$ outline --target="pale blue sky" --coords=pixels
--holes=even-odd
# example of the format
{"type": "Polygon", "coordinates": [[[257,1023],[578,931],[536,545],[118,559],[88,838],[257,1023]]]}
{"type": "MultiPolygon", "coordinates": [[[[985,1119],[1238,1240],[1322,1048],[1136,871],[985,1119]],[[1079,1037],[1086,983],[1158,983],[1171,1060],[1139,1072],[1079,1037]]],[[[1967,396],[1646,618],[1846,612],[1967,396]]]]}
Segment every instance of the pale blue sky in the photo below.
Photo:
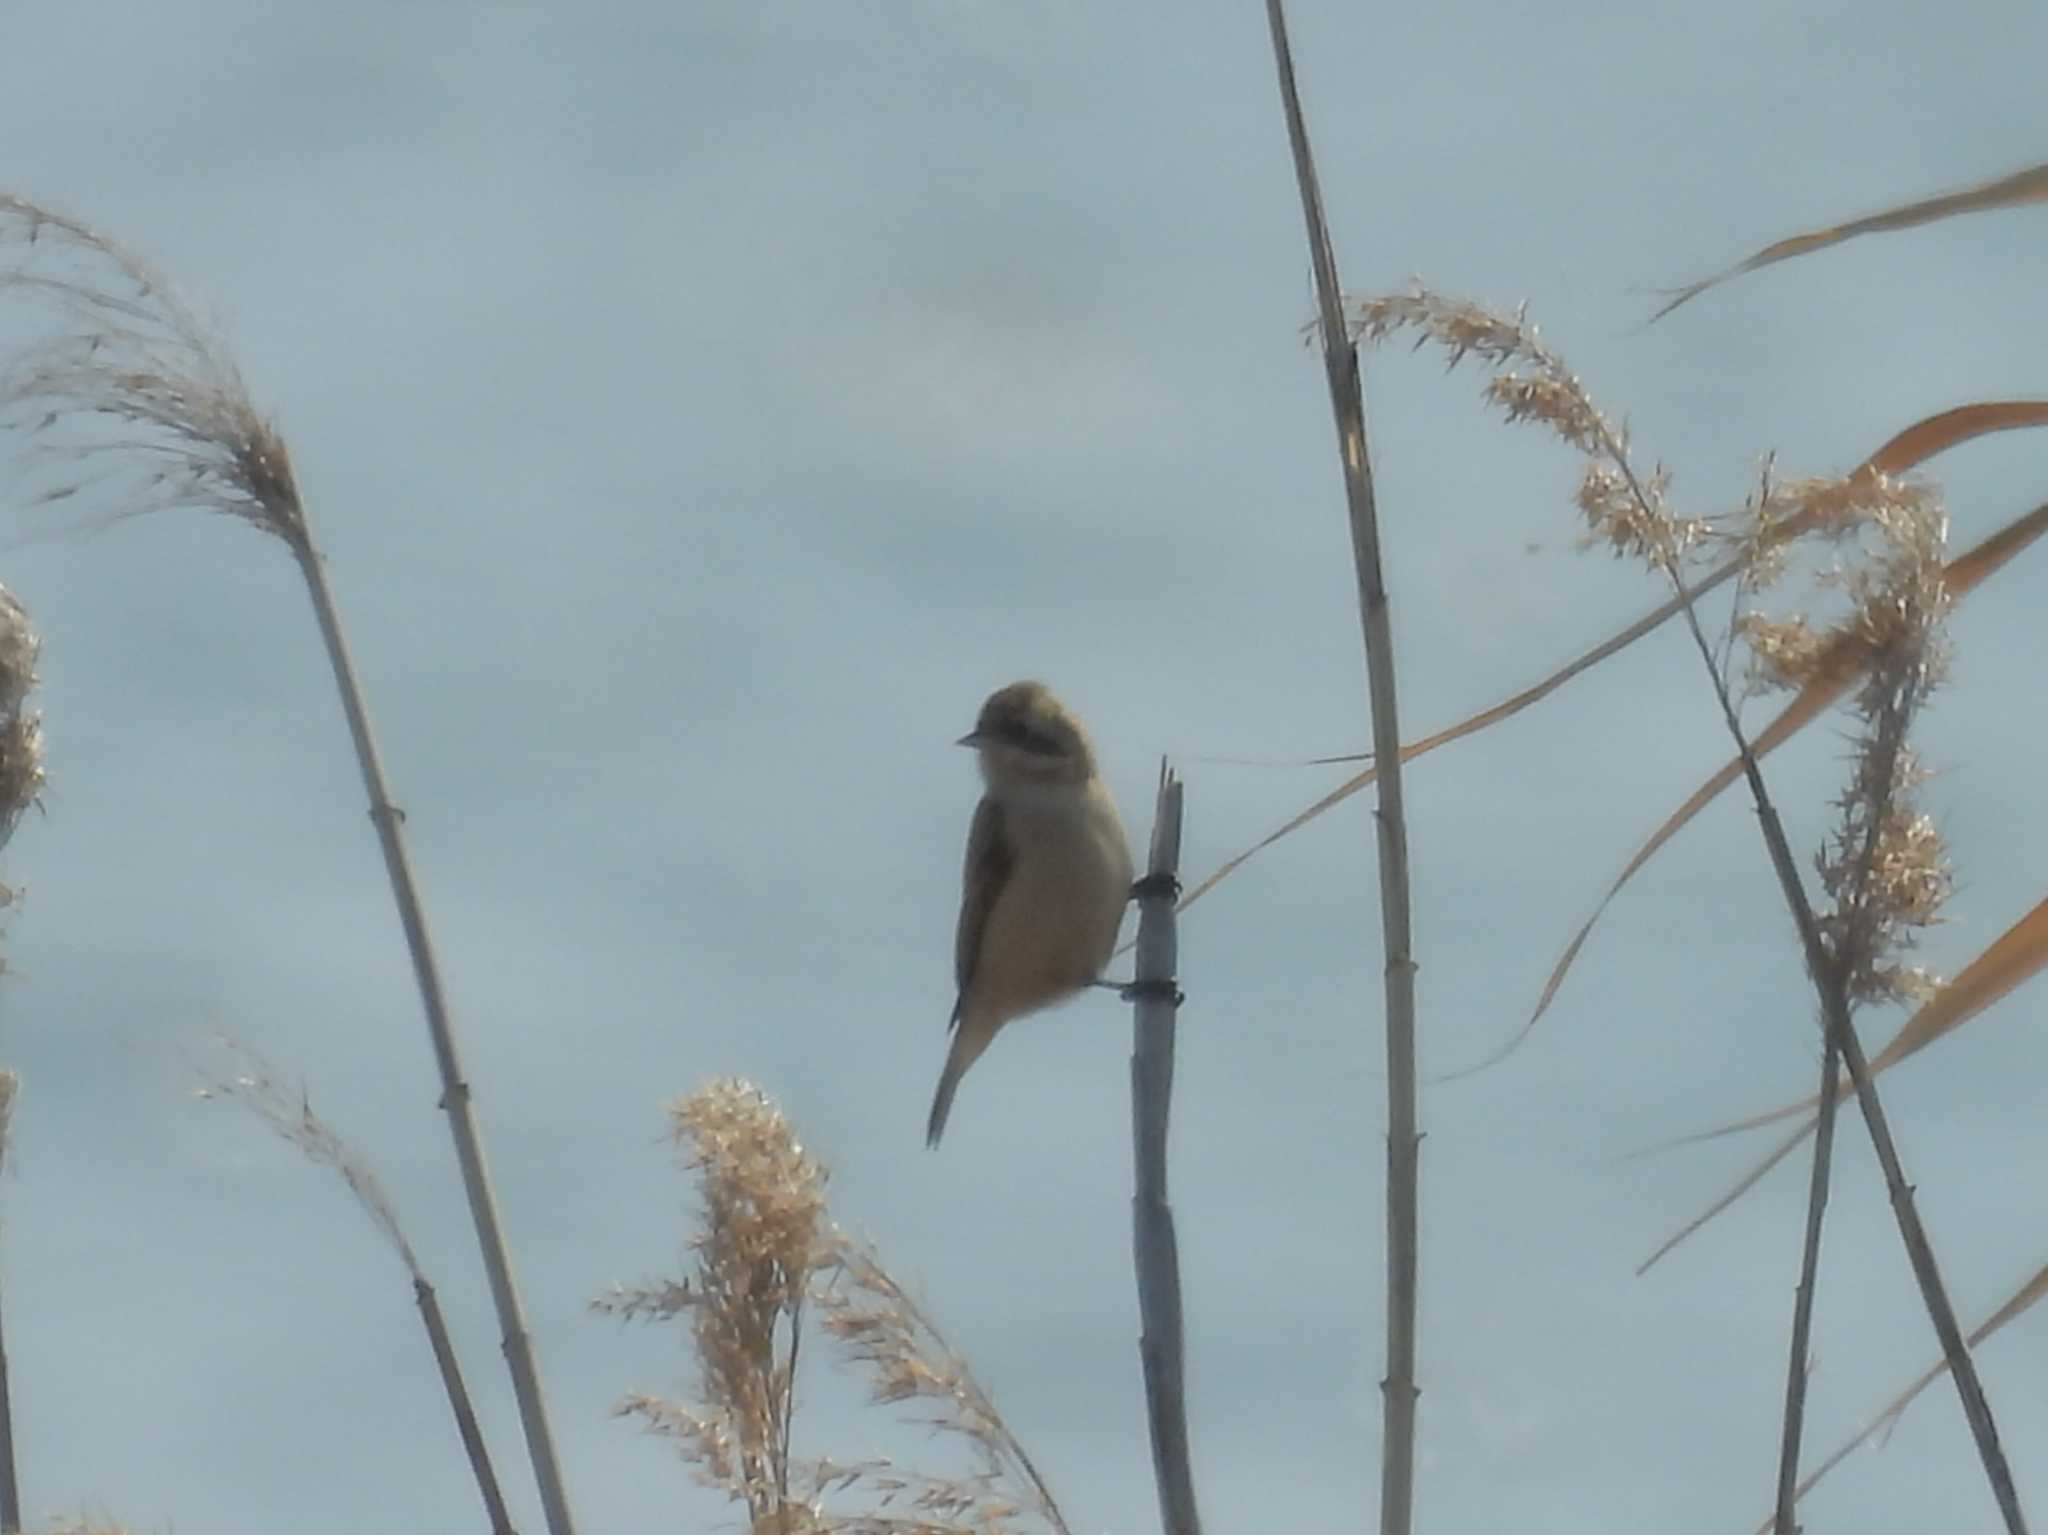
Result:
{"type": "MultiPolygon", "coordinates": [[[[694,1198],[662,1143],[661,1102],[712,1075],[747,1074],[776,1094],[835,1172],[836,1211],[925,1293],[1086,1531],[1154,1529],[1128,1256],[1127,1014],[1105,993],[1010,1032],[967,1083],[942,1153],[921,1146],[949,998],[958,852],[977,787],[955,739],[994,685],[1038,674],[1085,714],[1139,840],[1159,755],[1300,757],[1362,746],[1367,726],[1349,552],[1320,367],[1300,343],[1309,279],[1260,5],[1016,4],[74,4],[10,14],[0,66],[0,183],[127,240],[215,312],[292,450],[413,834],[583,1531],[715,1527],[730,1514],[607,1408],[627,1389],[685,1390],[683,1337],[590,1318],[589,1296],[674,1262],[694,1198]]],[[[186,1052],[227,1028],[310,1082],[317,1106],[380,1168],[456,1322],[522,1529],[539,1530],[403,954],[304,593],[284,552],[237,523],[189,515],[3,542],[5,580],[42,624],[50,789],[0,870],[28,896],[6,929],[0,1056],[27,1079],[0,1205],[9,1349],[28,1505],[198,1531],[470,1530],[480,1523],[399,1271],[339,1188],[234,1110],[191,1103],[186,1052]]],[[[1295,34],[1343,275],[1356,291],[1429,282],[1531,313],[1699,511],[1739,498],[1766,449],[1791,473],[1843,470],[1908,421],[1965,399],[2044,394],[2039,213],[1964,220],[1763,272],[1645,329],[1650,295],[1792,231],[2041,159],[2048,20],[2031,4],[1347,7],[1303,0],[1295,34]]],[[[1425,1093],[1421,1531],[1741,1531],[1763,1515],[1772,1475],[1804,1174],[1788,1170],[1645,1281],[1633,1264],[1751,1159],[1749,1143],[1624,1163],[1631,1148],[1807,1091],[1816,1048],[1794,950],[1745,806],[1719,803],[1631,888],[1529,1046],[1491,1074],[1425,1093]]],[[[1175,1149],[1199,1486],[1212,1530],[1357,1529],[1378,1490],[1383,1091],[1370,821],[1358,801],[1258,861],[1188,917],[1175,1149]]],[[[1411,776],[1424,1062],[1464,1065],[1517,1027],[1560,946],[1637,842],[1725,752],[1697,667],[1675,634],[1652,640],[1513,723],[1426,760],[1411,776]]],[[[1476,377],[1392,353],[1368,371],[1407,732],[1433,730],[1537,679],[1653,600],[1646,576],[1571,550],[1570,457],[1481,414],[1476,377]]],[[[2037,985],[1886,1081],[1908,1160],[1961,1309],[1979,1317],[2048,1258],[2031,1175],[2045,1160],[2037,985]]],[[[1960,614],[1956,670],[1923,742],[1963,886],[1930,956],[1953,969],[2044,893],[2037,572],[2023,559],[1960,614]]],[[[1858,1131],[1846,1125],[1821,1303],[1811,1443],[1824,1449],[1930,1359],[1933,1346],[1858,1131]]],[[[1951,1395],[1938,1395],[1813,1498],[1810,1530],[1987,1529],[1993,1515],[1951,1395]]],[[[1333,772],[1189,764],[1188,869],[1201,873],[1337,780],[1333,772]]],[[[1984,1374],[2036,1517],[2048,1517],[2048,1323],[2032,1317],[1986,1350],[1984,1374]]],[[[2043,496],[2041,443],[2012,436],[1941,463],[1962,545],[2043,496]]],[[[1839,775],[1839,737],[1818,731],[1770,764],[1796,835],[1812,845],[1839,775]]],[[[800,1448],[917,1448],[821,1381],[800,1448]]]]}

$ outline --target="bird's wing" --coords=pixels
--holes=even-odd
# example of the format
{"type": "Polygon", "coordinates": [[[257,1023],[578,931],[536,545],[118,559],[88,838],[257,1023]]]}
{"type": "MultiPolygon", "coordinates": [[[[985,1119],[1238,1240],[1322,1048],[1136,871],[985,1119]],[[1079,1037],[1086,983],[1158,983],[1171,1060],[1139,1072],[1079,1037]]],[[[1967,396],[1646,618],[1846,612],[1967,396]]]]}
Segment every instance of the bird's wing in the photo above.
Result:
{"type": "MultiPolygon", "coordinates": [[[[956,939],[956,980],[962,999],[972,980],[988,919],[1014,868],[1015,858],[1005,828],[1001,807],[993,796],[984,796],[978,807],[970,831],[963,874],[963,894],[956,939]]],[[[961,1012],[961,1002],[956,1001],[950,1025],[957,1025],[961,1012]]]]}

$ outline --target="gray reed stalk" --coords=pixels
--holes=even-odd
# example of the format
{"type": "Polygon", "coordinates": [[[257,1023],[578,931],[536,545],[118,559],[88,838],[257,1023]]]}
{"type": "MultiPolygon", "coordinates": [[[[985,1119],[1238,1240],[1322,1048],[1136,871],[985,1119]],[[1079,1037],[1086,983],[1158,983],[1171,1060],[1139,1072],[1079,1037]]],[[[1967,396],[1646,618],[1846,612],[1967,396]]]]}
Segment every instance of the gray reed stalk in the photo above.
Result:
{"type": "Polygon", "coordinates": [[[1177,942],[1176,903],[1183,806],[1183,784],[1162,761],[1146,879],[1140,885],[1134,985],[1134,1042],[1131,1063],[1135,1183],[1133,1206],[1134,1259],[1142,1330],[1140,1344],[1153,1461],[1165,1535],[1200,1535],[1201,1526],[1193,1483],[1185,1394],[1185,1341],[1176,1228],[1168,1197],[1167,1145],[1175,1054],[1177,942]]]}
{"type": "Polygon", "coordinates": [[[1819,1104],[1799,1279],[1795,1294],[1774,1517],[1775,1535],[1798,1535],[1795,1511],[1809,1369],[1811,1325],[1815,1299],[1823,1223],[1829,1196],[1841,1050],[1835,1031],[1825,1028],[1819,1104]]]}
{"type": "Polygon", "coordinates": [[[1336,265],[1300,104],[1281,0],[1265,0],[1293,159],[1314,270],[1321,344],[1342,457],[1366,654],[1377,792],[1376,819],[1383,941],[1388,1099],[1387,1310],[1381,1512],[1381,1535],[1408,1535],[1412,1521],[1417,1386],[1415,1377],[1418,1246],[1419,1139],[1416,1098],[1414,960],[1412,956],[1410,885],[1393,650],[1357,352],[1343,319],[1336,265]]]}
{"type": "MultiPolygon", "coordinates": [[[[10,194],[0,194],[0,241],[22,250],[20,266],[0,271],[0,290],[18,289],[51,298],[71,324],[57,336],[32,344],[0,371],[0,419],[34,436],[68,421],[127,429],[83,442],[61,438],[45,446],[45,463],[104,458],[136,465],[136,510],[192,506],[239,517],[280,538],[292,551],[304,576],[337,683],[415,974],[440,1075],[442,1093],[550,1535],[574,1535],[530,1338],[516,1289],[436,961],[402,833],[403,815],[391,800],[336,610],[282,438],[251,404],[238,369],[217,336],[139,257],[82,223],[10,194]],[[119,280],[36,274],[27,268],[39,249],[76,253],[113,270],[119,280]]],[[[61,500],[102,477],[94,474],[46,490],[43,501],[61,500]]]]}
{"type": "Polygon", "coordinates": [[[415,1298],[459,1433],[495,1535],[516,1535],[452,1345],[434,1286],[422,1275],[414,1274],[413,1283],[415,1298]]]}
{"type": "Polygon", "coordinates": [[[462,1177],[502,1334],[502,1341],[549,1531],[554,1535],[573,1535],[573,1526],[539,1378],[537,1361],[519,1298],[446,1001],[436,957],[403,835],[403,812],[392,802],[351,658],[325,574],[323,558],[313,543],[300,510],[300,538],[291,544],[306,581],[342,701],[413,966],[443,1087],[440,1105],[447,1113],[462,1177]]]}
{"type": "MultiPolygon", "coordinates": [[[[1701,626],[1675,550],[1663,565],[1684,605],[1685,623],[1705,666],[1757,808],[1760,827],[1821,1003],[1826,1034],[1847,1066],[1870,1138],[1879,1160],[1902,1241],[1953,1376],[1964,1411],[2008,1535],[2025,1535],[2027,1527],[1990,1407],[1921,1220],[1847,1003],[1847,977],[1830,957],[1786,835],[1710,644],[1701,626]]],[[[1656,515],[1618,444],[1609,441],[1606,450],[1647,515],[1656,515]]]]}
{"type": "Polygon", "coordinates": [[[21,1530],[20,1502],[11,1407],[11,1390],[4,1340],[0,1340],[0,1535],[18,1535],[21,1530]]]}
{"type": "MultiPolygon", "coordinates": [[[[11,1388],[4,1338],[0,1338],[0,1535],[17,1535],[22,1530],[15,1444],[11,1406],[11,1388]]],[[[4,1162],[10,1139],[12,1118],[20,1087],[20,1076],[12,1071],[0,1072],[0,1162],[4,1162]]]]}
{"type": "MultiPolygon", "coordinates": [[[[1825,1030],[1808,1204],[1788,1354],[1788,1368],[1775,1508],[1775,1535],[1797,1535],[1796,1504],[1799,1494],[1799,1468],[1809,1376],[1810,1341],[1825,1211],[1829,1199],[1840,1068],[1840,1044],[1833,1030],[1825,1030]]],[[[1882,713],[1869,755],[1875,769],[1867,779],[1882,786],[1872,807],[1858,862],[1850,923],[1844,926],[1830,964],[1829,984],[1847,987],[1849,978],[1870,956],[1869,885],[1877,860],[1881,836],[1894,804],[1893,794],[1926,663],[1927,631],[1922,627],[1908,685],[1888,684],[1894,706],[1882,713]]],[[[1877,669],[1892,665],[1886,658],[1877,659],[1877,669]]]]}

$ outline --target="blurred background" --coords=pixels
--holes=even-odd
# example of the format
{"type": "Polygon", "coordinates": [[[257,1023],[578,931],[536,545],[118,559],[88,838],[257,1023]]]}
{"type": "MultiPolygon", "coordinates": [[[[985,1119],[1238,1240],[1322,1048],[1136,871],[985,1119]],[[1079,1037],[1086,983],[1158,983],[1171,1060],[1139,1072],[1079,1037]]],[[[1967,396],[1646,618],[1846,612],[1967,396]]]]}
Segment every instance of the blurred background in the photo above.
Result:
{"type": "MultiPolygon", "coordinates": [[[[12,14],[0,67],[0,183],[127,241],[215,315],[294,455],[414,843],[582,1529],[713,1528],[738,1516],[609,1408],[628,1389],[689,1395],[685,1334],[592,1318],[589,1297],[678,1264],[696,1201],[666,1142],[661,1103],[715,1075],[759,1081],[831,1165],[837,1218],[876,1242],[977,1367],[1081,1530],[1155,1529],[1129,1260],[1128,1012],[1105,992],[1010,1031],[966,1083],[942,1152],[921,1136],[944,1045],[960,848],[978,787],[957,738],[993,686],[1039,675],[1088,719],[1140,846],[1162,753],[1188,776],[1187,873],[1199,876],[1341,780],[1345,770],[1224,765],[1363,749],[1368,728],[1352,569],[1297,204],[1260,6],[910,0],[897,6],[75,3],[12,14]]],[[[381,1172],[453,1318],[522,1529],[540,1528],[407,967],[317,634],[285,550],[228,518],[167,514],[104,527],[110,503],[13,523],[0,573],[41,624],[50,787],[0,865],[26,896],[5,927],[0,1059],[26,1078],[0,1204],[8,1336],[27,1510],[101,1509],[146,1529],[467,1529],[479,1516],[399,1269],[338,1185],[235,1108],[193,1102],[192,1054],[226,1029],[268,1055],[381,1172]]],[[[1770,450],[1786,474],[1842,472],[1910,421],[1964,400],[2044,394],[2040,214],[1966,218],[1772,268],[1647,326],[1656,294],[1786,235],[2038,161],[2048,20],[2030,4],[1366,7],[1299,1],[1294,39],[1344,280],[1358,293],[1429,283],[1530,313],[1695,513],[1737,505],[1770,450]]],[[[1625,1162],[1634,1148],[1809,1092],[1819,1050],[1809,991],[1746,802],[1725,796],[1633,884],[1524,1048],[1492,1071],[1424,1093],[1420,1529],[1739,1531],[1769,1506],[1805,1180],[1801,1158],[1643,1280],[1634,1265],[1762,1151],[1747,1141],[1625,1162]]],[[[1213,1530],[1356,1528],[1378,1497],[1384,1093],[1372,822],[1362,796],[1260,857],[1188,914],[1174,1151],[1198,1481],[1213,1530]]],[[[1664,631],[1511,722],[1423,760],[1409,776],[1424,1070],[1470,1065],[1518,1029],[1560,949],[1637,844],[1727,752],[1696,658],[1664,631]]],[[[1641,570],[1573,551],[1572,456],[1481,411],[1478,373],[1392,348],[1368,362],[1371,423],[1410,739],[1537,681],[1660,598],[1641,570]]],[[[2038,556],[2027,556],[1958,613],[1956,667],[1921,736],[1962,887],[1926,958],[1952,973],[2044,893],[2038,556]]],[[[1961,1312],[1979,1320],[2045,1260],[2037,984],[1885,1081],[1905,1154],[1961,1312]]],[[[1858,1124],[1843,1121],[1808,1443],[1825,1451],[1936,1355],[1858,1124]]],[[[1879,1531],[1988,1525],[1992,1504],[1946,1387],[1813,1495],[1807,1527],[1879,1531]]],[[[2042,443],[2018,433],[1938,462],[1963,548],[2043,497],[2042,443]]],[[[2048,1323],[2032,1317],[1987,1346],[1982,1369],[2026,1494],[2048,1434],[2048,1323]]],[[[923,1451],[821,1368],[805,1387],[800,1452],[923,1451]]],[[[1770,760],[1795,840],[1815,847],[1842,777],[1843,731],[1824,727],[1770,760]]]]}

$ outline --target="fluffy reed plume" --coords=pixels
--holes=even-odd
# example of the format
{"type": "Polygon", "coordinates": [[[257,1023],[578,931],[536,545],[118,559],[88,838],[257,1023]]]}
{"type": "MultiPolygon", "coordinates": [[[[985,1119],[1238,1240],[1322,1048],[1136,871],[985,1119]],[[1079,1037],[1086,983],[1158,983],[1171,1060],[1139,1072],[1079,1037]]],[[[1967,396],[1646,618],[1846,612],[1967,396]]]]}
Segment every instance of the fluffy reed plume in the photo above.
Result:
{"type": "Polygon", "coordinates": [[[1756,614],[1743,615],[1737,626],[1768,685],[1797,690],[1849,663],[1864,677],[1849,706],[1860,723],[1850,782],[1838,803],[1839,821],[1815,862],[1832,907],[1820,915],[1821,929],[1853,1003],[1911,1001],[1930,995],[1935,983],[1925,972],[1904,962],[1922,930],[1935,923],[1954,886],[1939,829],[1916,805],[1916,790],[1926,777],[1906,743],[1917,713],[1946,676],[1949,652],[1944,626],[1951,605],[1944,578],[1948,518],[1930,486],[1877,478],[1860,485],[1843,520],[1823,524],[1837,543],[1855,546],[1841,562],[1821,574],[1821,586],[1841,592],[1849,615],[1817,635],[1802,614],[1780,625],[1756,614]]]}
{"type": "Polygon", "coordinates": [[[202,1100],[234,1102],[251,1112],[283,1140],[297,1149],[313,1164],[335,1171],[414,1278],[423,1276],[417,1257],[399,1222],[394,1206],[375,1172],[312,1107],[304,1087],[289,1087],[257,1052],[234,1038],[222,1037],[216,1042],[234,1064],[230,1072],[207,1072],[195,1095],[202,1100]]]}
{"type": "Polygon", "coordinates": [[[1707,521],[1677,517],[1668,505],[1669,476],[1661,465],[1639,476],[1629,461],[1629,433],[1599,410],[1580,380],[1546,344],[1523,310],[1507,316],[1470,302],[1452,300],[1417,284],[1408,292],[1353,301],[1349,323],[1354,340],[1377,345],[1401,333],[1414,332],[1416,347],[1434,342],[1453,368],[1470,355],[1496,370],[1482,392],[1510,423],[1535,422],[1587,456],[1575,501],[1586,521],[1586,544],[1604,544],[1618,557],[1632,557],[1661,570],[1671,569],[1711,531],[1707,521]]]}
{"type": "MultiPolygon", "coordinates": [[[[38,800],[44,782],[41,716],[25,705],[38,680],[34,671],[41,645],[27,613],[11,592],[0,586],[0,847],[10,838],[23,813],[38,800]]],[[[13,892],[0,885],[0,907],[12,902],[13,892]]]]}
{"type": "Polygon", "coordinates": [[[68,499],[91,487],[111,486],[117,493],[123,517],[178,507],[216,511],[243,518],[303,550],[307,536],[288,454],[274,427],[254,410],[239,372],[219,334],[138,256],[81,223],[15,196],[0,193],[0,248],[17,259],[0,272],[0,287],[53,298],[66,321],[55,333],[19,352],[0,373],[0,421],[31,438],[32,464],[44,473],[43,503],[68,499]]]}
{"type": "Polygon", "coordinates": [[[592,1304],[596,1311],[629,1320],[689,1320],[700,1373],[700,1407],[637,1393],[616,1409],[672,1443],[700,1481],[747,1507],[751,1535],[955,1535],[1067,1529],[1050,1492],[963,1359],[869,1249],[847,1238],[829,1221],[825,1167],[800,1144],[787,1120],[766,1096],[746,1082],[721,1079],[670,1105],[671,1125],[702,1185],[703,1227],[689,1242],[695,1261],[690,1276],[613,1289],[592,1304]],[[800,1354],[813,1307],[825,1335],[869,1374],[875,1402],[931,1407],[927,1424],[968,1445],[978,1465],[969,1475],[931,1474],[876,1457],[850,1462],[794,1455],[792,1441],[800,1354]]]}
{"type": "Polygon", "coordinates": [[[0,287],[51,299],[63,323],[0,370],[0,421],[27,436],[32,466],[46,478],[42,501],[66,500],[91,486],[120,494],[121,517],[180,506],[225,513],[277,536],[295,555],[329,656],[412,964],[440,1078],[440,1106],[446,1112],[549,1534],[572,1535],[574,1528],[530,1336],[500,1221],[428,923],[404,840],[403,819],[386,782],[337,609],[283,441],[250,402],[238,370],[217,335],[136,255],[85,225],[16,197],[0,195],[0,259],[0,287]]]}
{"type": "Polygon", "coordinates": [[[224,1036],[218,1042],[236,1063],[233,1071],[208,1073],[197,1097],[239,1103],[314,1164],[335,1171],[406,1268],[457,1427],[495,1535],[512,1535],[512,1525],[439,1304],[437,1291],[426,1276],[385,1189],[372,1168],[313,1109],[305,1089],[288,1087],[262,1057],[245,1044],[224,1036]]]}
{"type": "Polygon", "coordinates": [[[754,1530],[782,1534],[786,1526],[807,1529],[806,1512],[791,1496],[789,1436],[805,1297],[825,1243],[824,1169],[802,1149],[774,1106],[743,1084],[721,1080],[670,1106],[673,1135],[691,1147],[690,1164],[700,1176],[706,1213],[704,1231],[691,1243],[697,1256],[695,1278],[642,1289],[618,1289],[595,1304],[601,1312],[633,1319],[664,1319],[688,1311],[708,1410],[702,1413],[647,1397],[629,1398],[618,1410],[673,1438],[707,1483],[724,1487],[747,1504],[754,1530]]]}

